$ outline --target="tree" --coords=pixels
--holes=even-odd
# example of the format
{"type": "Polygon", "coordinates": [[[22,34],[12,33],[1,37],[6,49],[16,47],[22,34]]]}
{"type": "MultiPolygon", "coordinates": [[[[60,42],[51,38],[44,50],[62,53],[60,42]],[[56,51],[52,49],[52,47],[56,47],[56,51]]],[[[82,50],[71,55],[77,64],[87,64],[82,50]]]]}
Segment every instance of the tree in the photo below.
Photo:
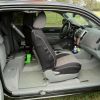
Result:
{"type": "Polygon", "coordinates": [[[69,4],[73,4],[73,0],[66,0],[69,4]]]}
{"type": "Polygon", "coordinates": [[[82,6],[84,6],[89,9],[94,10],[100,10],[100,2],[97,2],[97,0],[57,0],[57,1],[69,3],[72,4],[70,3],[78,4],[82,6]]]}

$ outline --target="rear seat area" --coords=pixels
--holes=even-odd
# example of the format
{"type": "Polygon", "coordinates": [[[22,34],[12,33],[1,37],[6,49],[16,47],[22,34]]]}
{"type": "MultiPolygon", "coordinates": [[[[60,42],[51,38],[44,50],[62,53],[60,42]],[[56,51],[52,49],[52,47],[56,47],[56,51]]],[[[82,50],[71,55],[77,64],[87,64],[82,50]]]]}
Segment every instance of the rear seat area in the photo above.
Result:
{"type": "Polygon", "coordinates": [[[9,89],[10,90],[17,90],[18,88],[18,84],[21,71],[22,72],[24,65],[25,54],[23,53],[18,53],[20,54],[16,54],[14,59],[11,60],[7,63],[5,68],[3,72],[4,78],[5,83],[6,85],[9,89]]]}
{"type": "Polygon", "coordinates": [[[10,13],[4,13],[1,15],[0,24],[0,60],[1,68],[3,73],[5,85],[6,85],[8,89],[12,90],[16,90],[18,87],[18,82],[20,74],[21,70],[22,71],[24,64],[25,57],[25,53],[23,52],[18,53],[20,52],[18,52],[19,48],[18,43],[16,39],[18,39],[15,37],[18,37],[14,31],[11,27],[11,24],[12,18],[10,13]]]}
{"type": "Polygon", "coordinates": [[[7,62],[7,58],[6,51],[8,49],[5,48],[4,41],[3,37],[0,35],[0,58],[1,68],[3,73],[4,79],[4,81],[8,89],[13,90],[19,89],[18,88],[18,82],[20,74],[24,66],[25,55],[26,54],[22,52],[20,53],[15,54],[12,59],[7,62]]]}

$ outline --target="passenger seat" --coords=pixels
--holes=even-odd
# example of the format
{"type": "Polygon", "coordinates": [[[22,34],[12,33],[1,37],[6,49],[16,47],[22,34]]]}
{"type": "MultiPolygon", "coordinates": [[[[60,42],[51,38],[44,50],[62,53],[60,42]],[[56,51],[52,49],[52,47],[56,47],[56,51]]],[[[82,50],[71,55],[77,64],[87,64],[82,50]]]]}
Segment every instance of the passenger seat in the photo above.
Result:
{"type": "Polygon", "coordinates": [[[42,67],[44,74],[49,81],[50,82],[55,82],[67,80],[72,79],[78,77],[81,67],[81,65],[79,61],[74,57],[75,56],[69,53],[61,53],[57,55],[56,55],[54,51],[51,47],[47,39],[42,30],[42,28],[44,28],[46,21],[46,16],[44,12],[40,12],[35,21],[33,24],[34,29],[32,31],[32,37],[33,45],[38,57],[42,67]]]}

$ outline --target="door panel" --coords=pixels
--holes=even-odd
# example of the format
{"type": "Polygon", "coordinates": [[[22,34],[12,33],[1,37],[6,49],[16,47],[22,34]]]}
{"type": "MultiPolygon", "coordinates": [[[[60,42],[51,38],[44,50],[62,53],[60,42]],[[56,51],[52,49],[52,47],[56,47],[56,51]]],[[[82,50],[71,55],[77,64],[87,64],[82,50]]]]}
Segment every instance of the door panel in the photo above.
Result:
{"type": "Polygon", "coordinates": [[[44,34],[47,36],[48,41],[52,44],[57,44],[55,43],[59,42],[60,38],[59,37],[60,31],[61,33],[61,28],[53,27],[47,27],[43,29],[44,34]]]}
{"type": "Polygon", "coordinates": [[[43,30],[48,39],[51,44],[54,44],[58,42],[60,38],[59,39],[59,34],[61,31],[61,29],[63,25],[62,26],[63,15],[62,17],[61,13],[50,11],[45,11],[46,17],[46,21],[45,28],[43,30]]]}
{"type": "Polygon", "coordinates": [[[1,80],[0,82],[0,100],[4,100],[4,95],[2,85],[1,80]]]}

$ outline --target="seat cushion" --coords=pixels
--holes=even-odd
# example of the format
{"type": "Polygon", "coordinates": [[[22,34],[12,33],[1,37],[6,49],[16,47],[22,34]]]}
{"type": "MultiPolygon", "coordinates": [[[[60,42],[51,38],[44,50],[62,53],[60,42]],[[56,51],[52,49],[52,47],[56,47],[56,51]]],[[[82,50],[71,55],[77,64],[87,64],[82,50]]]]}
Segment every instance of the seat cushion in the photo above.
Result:
{"type": "Polygon", "coordinates": [[[9,61],[6,65],[4,71],[3,70],[4,81],[8,89],[13,90],[11,91],[19,89],[18,88],[20,74],[22,73],[24,65],[25,56],[24,52],[20,52],[22,53],[18,53],[16,54],[14,59],[9,60],[9,61]]]}
{"type": "Polygon", "coordinates": [[[53,69],[56,71],[60,72],[60,74],[69,74],[78,73],[80,71],[81,67],[81,66],[80,62],[76,59],[74,55],[70,54],[68,55],[67,55],[57,59],[57,63],[55,68],[53,69]]]}
{"type": "Polygon", "coordinates": [[[57,67],[70,63],[79,63],[78,59],[76,58],[75,57],[73,54],[69,54],[69,55],[64,56],[57,59],[57,62],[56,67],[57,67]]]}

